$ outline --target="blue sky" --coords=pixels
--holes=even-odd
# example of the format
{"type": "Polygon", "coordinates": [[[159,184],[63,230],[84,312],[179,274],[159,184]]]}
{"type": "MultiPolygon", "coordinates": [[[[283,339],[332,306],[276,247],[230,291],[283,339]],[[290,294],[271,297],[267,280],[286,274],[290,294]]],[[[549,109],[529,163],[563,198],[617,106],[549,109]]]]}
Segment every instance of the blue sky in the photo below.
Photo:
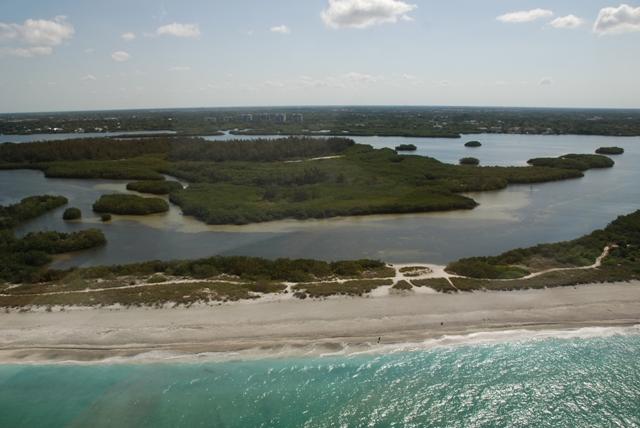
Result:
{"type": "Polygon", "coordinates": [[[353,104],[532,106],[569,107],[640,107],[640,3],[599,0],[552,1],[506,0],[233,0],[127,0],[31,0],[4,0],[0,5],[0,112],[132,108],[276,105],[322,105],[353,104]]]}

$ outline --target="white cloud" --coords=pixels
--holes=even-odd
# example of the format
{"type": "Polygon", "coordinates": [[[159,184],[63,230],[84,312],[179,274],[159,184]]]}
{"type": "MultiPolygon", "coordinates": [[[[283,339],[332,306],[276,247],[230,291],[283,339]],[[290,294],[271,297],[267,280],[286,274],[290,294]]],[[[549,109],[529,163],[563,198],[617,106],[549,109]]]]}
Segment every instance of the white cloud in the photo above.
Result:
{"type": "Polygon", "coordinates": [[[0,47],[0,55],[7,55],[23,57],[27,58],[36,56],[49,55],[53,53],[53,47],[60,45],[65,41],[72,38],[75,31],[73,27],[64,16],[58,16],[51,20],[41,20],[27,19],[23,24],[11,23],[0,23],[0,44],[8,45],[4,47],[0,47]]]}
{"type": "Polygon", "coordinates": [[[130,59],[130,54],[126,52],[122,51],[117,51],[112,53],[111,57],[114,61],[119,62],[124,62],[130,59]]]}
{"type": "Polygon", "coordinates": [[[613,34],[617,34],[640,31],[640,7],[634,8],[626,4],[622,4],[618,7],[609,7],[601,9],[593,28],[594,32],[601,35],[613,34]]]}
{"type": "Polygon", "coordinates": [[[97,79],[94,75],[90,74],[87,75],[82,77],[81,80],[84,81],[96,81],[97,79]]]}
{"type": "Polygon", "coordinates": [[[201,33],[198,24],[189,24],[173,23],[163,26],[159,27],[156,31],[156,35],[166,35],[185,38],[195,38],[199,37],[201,33]]]}
{"type": "Polygon", "coordinates": [[[415,4],[410,4],[400,0],[329,0],[328,7],[321,14],[322,19],[327,26],[334,28],[351,28],[362,29],[380,24],[389,23],[395,23],[399,20],[411,20],[408,14],[417,8],[415,4]]]}
{"type": "Polygon", "coordinates": [[[44,47],[39,47],[13,48],[0,48],[0,56],[12,56],[26,58],[30,58],[38,56],[43,56],[50,55],[54,52],[52,47],[44,47]]]}
{"type": "Polygon", "coordinates": [[[263,83],[265,87],[266,86],[272,88],[284,88],[285,86],[285,84],[284,83],[279,81],[268,80],[263,83]]]}
{"type": "Polygon", "coordinates": [[[186,72],[191,70],[191,67],[189,66],[174,66],[170,68],[169,71],[178,72],[186,72]]]}
{"type": "Polygon", "coordinates": [[[571,14],[566,16],[557,18],[551,21],[549,25],[555,28],[560,29],[574,29],[579,27],[584,24],[584,20],[574,15],[571,14]]]}
{"type": "Polygon", "coordinates": [[[540,86],[549,86],[553,85],[554,82],[552,78],[548,77],[544,77],[546,78],[542,78],[539,83],[540,86]]]}
{"type": "Polygon", "coordinates": [[[350,72],[340,77],[342,77],[345,80],[358,83],[373,83],[382,80],[382,77],[378,76],[374,76],[369,74],[354,72],[350,72]]]}
{"type": "Polygon", "coordinates": [[[131,41],[135,39],[136,39],[136,34],[132,32],[126,32],[121,35],[121,38],[126,41],[131,41]]]}
{"type": "Polygon", "coordinates": [[[56,46],[71,38],[75,31],[72,25],[67,22],[66,17],[62,16],[58,16],[51,20],[39,20],[27,19],[24,24],[6,23],[0,23],[0,42],[13,41],[35,46],[56,46]]]}
{"type": "Polygon", "coordinates": [[[496,20],[506,23],[523,23],[532,22],[539,19],[552,17],[554,13],[550,10],[544,9],[539,8],[526,11],[519,11],[507,13],[497,17],[496,20]]]}
{"type": "Polygon", "coordinates": [[[290,28],[285,25],[281,25],[279,26],[275,26],[270,28],[270,31],[276,33],[283,34],[287,35],[291,33],[291,32],[290,28]]]}

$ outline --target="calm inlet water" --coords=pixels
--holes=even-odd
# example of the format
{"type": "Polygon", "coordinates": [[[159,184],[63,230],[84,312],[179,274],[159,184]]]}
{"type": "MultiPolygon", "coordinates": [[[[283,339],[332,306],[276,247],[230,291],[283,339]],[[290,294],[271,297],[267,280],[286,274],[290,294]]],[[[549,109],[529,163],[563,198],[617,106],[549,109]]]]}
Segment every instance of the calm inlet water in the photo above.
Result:
{"type": "Polygon", "coordinates": [[[374,258],[392,262],[422,262],[443,263],[471,255],[488,255],[514,248],[575,238],[604,226],[619,215],[630,213],[640,208],[640,138],[565,136],[473,135],[460,140],[359,137],[356,141],[378,147],[393,147],[404,142],[418,145],[418,154],[431,156],[446,162],[455,162],[463,156],[476,156],[486,165],[524,165],[529,158],[541,156],[557,156],[568,153],[591,153],[600,146],[622,146],[627,152],[614,158],[617,164],[613,169],[588,171],[583,179],[536,185],[512,186],[505,190],[470,195],[481,204],[476,210],[415,215],[350,218],[315,221],[288,221],[238,227],[209,227],[193,219],[183,217],[175,206],[169,214],[144,218],[118,217],[110,224],[100,224],[91,211],[91,205],[102,193],[125,192],[125,182],[86,180],[47,179],[38,171],[0,171],[0,204],[13,203],[26,196],[45,193],[66,195],[70,200],[70,205],[82,208],[85,218],[81,223],[66,223],[61,220],[62,208],[25,225],[18,230],[20,234],[43,229],[70,231],[91,227],[103,228],[109,242],[108,246],[60,261],[59,266],[123,263],[151,259],[172,259],[236,254],[269,257],[304,257],[322,259],[374,258]],[[485,145],[479,149],[464,148],[463,143],[470,139],[478,139],[485,145]]]}
{"type": "Polygon", "coordinates": [[[0,366],[0,426],[16,428],[23,427],[386,427],[631,427],[640,425],[640,337],[635,328],[635,333],[620,335],[603,334],[604,329],[590,329],[593,334],[582,334],[577,337],[462,346],[371,356],[292,359],[213,363],[73,366],[0,366]]]}

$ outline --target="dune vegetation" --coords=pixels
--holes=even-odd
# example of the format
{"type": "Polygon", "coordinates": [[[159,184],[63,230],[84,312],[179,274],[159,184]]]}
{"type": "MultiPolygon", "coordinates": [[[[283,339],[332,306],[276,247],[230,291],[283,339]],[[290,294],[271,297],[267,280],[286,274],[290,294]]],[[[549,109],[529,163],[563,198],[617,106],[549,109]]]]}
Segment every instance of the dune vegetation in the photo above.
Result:
{"type": "MultiPolygon", "coordinates": [[[[540,276],[514,283],[503,284],[507,290],[517,284],[546,286],[573,285],[577,283],[621,280],[640,279],[640,210],[632,214],[619,217],[603,230],[599,230],[575,240],[550,244],[543,244],[529,248],[511,250],[498,256],[488,257],[476,257],[463,259],[448,265],[447,271],[453,274],[480,280],[505,280],[522,278],[532,273],[544,273],[540,276]],[[610,247],[610,253],[603,259],[601,267],[576,271],[570,269],[592,266],[597,258],[601,256],[606,246],[610,247]],[[553,269],[569,269],[545,273],[553,269]]],[[[478,285],[483,284],[472,280],[453,278],[454,284],[463,284],[468,288],[470,283],[478,285]]],[[[497,283],[491,283],[494,289],[497,283]]]]}

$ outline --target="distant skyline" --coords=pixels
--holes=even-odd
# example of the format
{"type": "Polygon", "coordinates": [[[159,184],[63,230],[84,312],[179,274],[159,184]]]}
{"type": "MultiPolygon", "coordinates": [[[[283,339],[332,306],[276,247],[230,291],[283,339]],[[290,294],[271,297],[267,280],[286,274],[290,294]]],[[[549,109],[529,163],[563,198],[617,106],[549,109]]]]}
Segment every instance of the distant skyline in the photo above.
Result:
{"type": "Polygon", "coordinates": [[[423,1],[413,0],[237,0],[232,2],[205,0],[116,0],[105,2],[93,0],[5,1],[0,4],[0,112],[157,108],[316,105],[437,105],[608,108],[640,108],[640,3],[599,0],[563,1],[493,0],[423,1]]]}

